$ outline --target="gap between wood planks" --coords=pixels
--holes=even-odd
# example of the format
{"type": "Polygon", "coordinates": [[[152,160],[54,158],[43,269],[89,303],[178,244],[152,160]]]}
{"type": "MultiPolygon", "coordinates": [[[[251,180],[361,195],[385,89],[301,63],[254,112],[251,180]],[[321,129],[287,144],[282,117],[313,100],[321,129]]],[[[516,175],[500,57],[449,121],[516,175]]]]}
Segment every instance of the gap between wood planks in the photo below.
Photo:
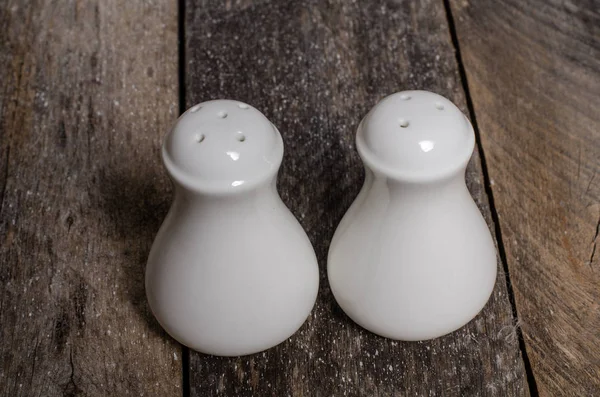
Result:
{"type": "MultiPolygon", "coordinates": [[[[185,0],[178,0],[177,14],[178,27],[177,32],[178,44],[178,86],[179,116],[186,110],[186,89],[185,78],[186,68],[185,45],[185,0]]],[[[190,376],[190,349],[182,344],[182,393],[183,397],[189,397],[191,393],[190,376]]]]}
{"type": "Polygon", "coordinates": [[[488,197],[491,215],[494,225],[500,259],[504,270],[508,296],[511,307],[516,322],[516,331],[522,356],[530,393],[531,397],[539,395],[535,378],[527,352],[521,328],[518,325],[518,314],[505,251],[500,223],[495,204],[489,176],[485,153],[481,141],[480,134],[473,103],[469,89],[467,77],[460,50],[460,46],[451,7],[448,0],[443,0],[445,9],[451,38],[455,51],[456,60],[461,81],[465,94],[466,102],[469,114],[473,127],[480,156],[485,191],[488,197]]]}

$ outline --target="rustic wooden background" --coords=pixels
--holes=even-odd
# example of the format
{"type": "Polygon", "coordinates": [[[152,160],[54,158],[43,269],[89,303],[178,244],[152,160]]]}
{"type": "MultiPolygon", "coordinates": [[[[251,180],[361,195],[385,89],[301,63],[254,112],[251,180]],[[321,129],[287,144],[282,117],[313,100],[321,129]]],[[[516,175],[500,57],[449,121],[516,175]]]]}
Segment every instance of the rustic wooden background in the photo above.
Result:
{"type": "Polygon", "coordinates": [[[577,1],[410,0],[362,2],[336,0],[110,1],[7,0],[0,4],[0,354],[0,394],[4,396],[464,396],[600,396],[600,130],[600,6],[595,0],[577,1]],[[282,133],[287,151],[279,177],[280,195],[305,228],[315,248],[321,269],[321,287],[316,308],[299,332],[283,344],[264,353],[240,358],[216,358],[192,352],[172,340],[153,319],[145,300],[143,277],[148,250],[171,201],[171,187],[159,157],[160,140],[181,111],[195,103],[213,98],[234,98],[253,104],[270,118],[282,133]],[[382,97],[402,89],[428,89],[450,98],[471,118],[479,141],[466,175],[469,188],[497,239],[499,276],[493,297],[477,318],[455,333],[426,343],[392,342],[364,331],[348,319],[334,301],[325,278],[326,254],[334,229],[360,188],[364,172],[354,146],[354,132],[361,117],[382,97]]]}

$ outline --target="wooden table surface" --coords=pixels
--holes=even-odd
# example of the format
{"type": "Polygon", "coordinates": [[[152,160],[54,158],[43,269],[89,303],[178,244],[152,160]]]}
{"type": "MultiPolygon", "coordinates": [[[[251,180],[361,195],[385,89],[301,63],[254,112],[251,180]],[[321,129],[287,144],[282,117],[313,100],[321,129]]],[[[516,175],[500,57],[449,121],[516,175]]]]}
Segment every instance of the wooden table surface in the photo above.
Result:
{"type": "Polygon", "coordinates": [[[334,0],[118,1],[6,0],[0,4],[0,395],[5,396],[563,396],[600,396],[600,5],[597,1],[383,0],[368,2],[334,0]],[[322,274],[317,305],[301,330],[282,345],[259,354],[238,358],[217,358],[190,351],[169,338],[150,314],[144,292],[144,268],[151,243],[170,204],[172,189],[159,157],[161,139],[181,111],[199,101],[229,97],[250,103],[265,113],[282,132],[286,150],[278,187],[284,201],[305,228],[315,248],[322,274]],[[450,98],[469,116],[476,129],[477,147],[467,172],[468,186],[494,234],[499,251],[497,287],[485,309],[465,327],[437,340],[415,343],[396,342],[373,335],[354,324],[335,303],[326,279],[326,255],[333,232],[361,186],[364,171],[354,145],[354,133],[361,118],[380,98],[403,89],[427,89],[450,98]]]}

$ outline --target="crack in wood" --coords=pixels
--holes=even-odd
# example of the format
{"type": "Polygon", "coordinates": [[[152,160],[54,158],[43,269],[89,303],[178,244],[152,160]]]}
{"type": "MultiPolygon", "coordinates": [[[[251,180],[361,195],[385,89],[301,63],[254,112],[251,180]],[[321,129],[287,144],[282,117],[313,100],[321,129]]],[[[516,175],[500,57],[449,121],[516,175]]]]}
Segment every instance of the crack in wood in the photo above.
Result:
{"type": "Polygon", "coordinates": [[[75,381],[75,367],[73,361],[72,347],[69,347],[69,363],[71,372],[69,378],[69,382],[65,386],[63,390],[64,397],[72,397],[84,395],[83,390],[81,390],[78,386],[75,381]]]}
{"type": "Polygon", "coordinates": [[[593,239],[592,242],[593,243],[592,250],[589,261],[590,268],[592,266],[597,246],[597,241],[600,231],[600,215],[596,225],[595,234],[593,239]]]}
{"type": "Polygon", "coordinates": [[[2,214],[2,209],[3,211],[5,197],[6,189],[8,179],[9,157],[10,159],[10,146],[11,145],[7,146],[6,158],[4,164],[4,170],[2,184],[2,189],[0,195],[0,214],[2,214]]]}
{"type": "Polygon", "coordinates": [[[488,198],[493,222],[495,230],[495,236],[498,246],[498,251],[503,267],[507,291],[515,323],[515,330],[519,343],[519,348],[523,359],[530,395],[535,397],[539,394],[535,377],[528,355],[519,318],[513,286],[511,280],[499,217],[494,198],[491,180],[488,169],[486,157],[481,140],[481,135],[468,82],[466,71],[462,57],[459,40],[451,7],[450,0],[443,1],[446,12],[452,42],[455,49],[455,55],[459,73],[465,94],[467,105],[475,134],[476,138],[476,144],[480,154],[484,184],[484,188],[488,198]]]}

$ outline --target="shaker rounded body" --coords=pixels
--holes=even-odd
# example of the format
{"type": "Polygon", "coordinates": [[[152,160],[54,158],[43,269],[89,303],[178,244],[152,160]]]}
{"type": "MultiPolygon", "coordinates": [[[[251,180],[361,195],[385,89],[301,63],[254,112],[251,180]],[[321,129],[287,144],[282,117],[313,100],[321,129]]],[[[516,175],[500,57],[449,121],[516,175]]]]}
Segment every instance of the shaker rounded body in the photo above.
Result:
{"type": "Polygon", "coordinates": [[[494,244],[486,224],[462,180],[452,180],[440,185],[403,185],[382,176],[376,177],[368,170],[365,186],[339,225],[331,244],[328,260],[328,278],[333,293],[341,308],[359,325],[377,334],[394,339],[410,341],[431,339],[452,332],[469,322],[485,305],[494,287],[496,276],[496,257],[494,244]]]}
{"type": "Polygon", "coordinates": [[[183,344],[204,353],[227,356],[244,355],[261,351],[278,344],[293,334],[305,321],[314,305],[318,288],[318,270],[312,246],[298,222],[280,200],[275,191],[267,190],[247,193],[242,197],[203,198],[178,192],[175,202],[157,236],[149,258],[146,273],[146,289],[151,308],[158,321],[172,336],[183,344]]]}

